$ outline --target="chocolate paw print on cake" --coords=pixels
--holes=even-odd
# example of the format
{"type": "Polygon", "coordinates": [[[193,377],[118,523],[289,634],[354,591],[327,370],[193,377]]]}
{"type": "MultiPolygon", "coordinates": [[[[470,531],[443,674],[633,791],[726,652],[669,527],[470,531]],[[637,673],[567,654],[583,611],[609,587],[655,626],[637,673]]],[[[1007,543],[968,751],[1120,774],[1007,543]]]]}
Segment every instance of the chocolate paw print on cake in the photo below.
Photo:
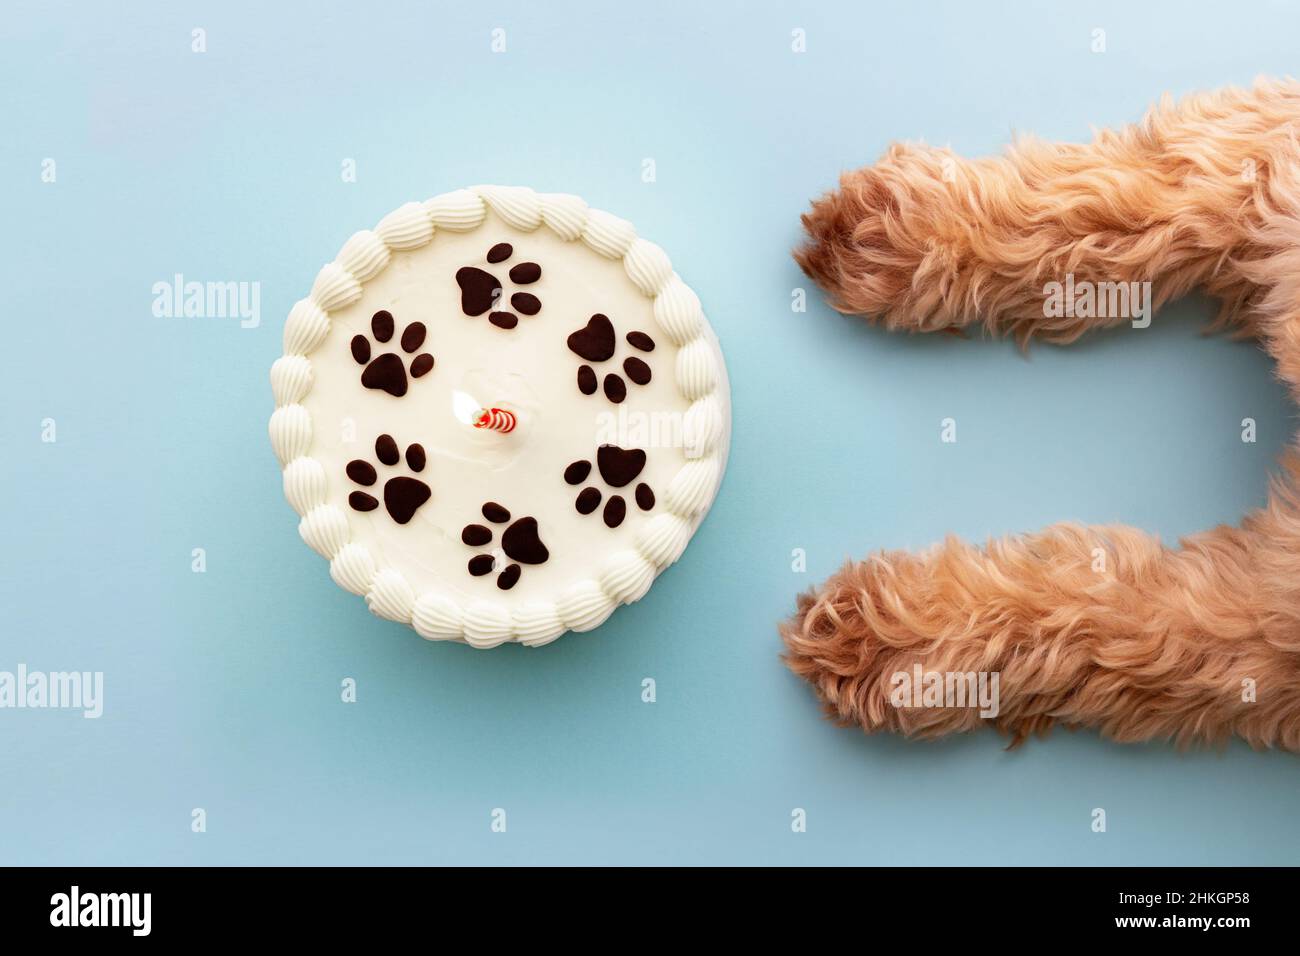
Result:
{"type": "MultiPolygon", "coordinates": [[[[487,521],[497,525],[509,523],[501,535],[499,548],[493,552],[477,554],[470,559],[467,566],[470,574],[477,577],[489,574],[499,569],[496,584],[502,590],[510,590],[520,579],[523,564],[538,565],[549,560],[549,551],[539,536],[537,519],[533,517],[523,517],[511,522],[511,513],[499,503],[487,502],[482,507],[482,514],[487,521]]],[[[463,543],[471,547],[480,548],[490,545],[495,537],[492,528],[479,524],[469,524],[464,527],[461,535],[463,543]]]]}
{"type": "MultiPolygon", "coordinates": [[[[646,463],[646,451],[639,449],[626,449],[609,444],[598,447],[596,457],[596,468],[602,481],[610,488],[622,489],[639,477],[646,463]]],[[[621,494],[613,494],[606,500],[602,516],[605,524],[612,529],[620,526],[626,516],[627,504],[621,494]]],[[[575,508],[580,514],[589,515],[600,506],[603,496],[600,489],[593,485],[581,489],[575,500],[575,508]]],[[[570,464],[564,471],[564,480],[571,486],[585,483],[592,472],[592,461],[580,460],[570,464]]],[[[641,482],[635,486],[634,499],[641,511],[649,511],[655,506],[655,495],[648,484],[641,482]]]]}
{"type": "MultiPolygon", "coordinates": [[[[606,315],[598,313],[591,316],[585,327],[570,334],[567,339],[568,349],[592,364],[603,363],[613,358],[617,349],[617,339],[613,325],[606,315]]],[[[640,357],[629,355],[622,363],[623,374],[636,385],[644,386],[652,380],[651,367],[640,357]]],[[[627,397],[627,386],[624,377],[615,372],[606,373],[603,380],[604,395],[613,403],[621,403],[627,397]]],[[[597,373],[589,364],[582,364],[577,371],[578,389],[585,395],[594,394],[597,389],[597,373]]],[[[624,338],[632,348],[644,353],[651,353],[655,347],[654,340],[645,332],[631,331],[624,338]]]]}
{"type": "MultiPolygon", "coordinates": [[[[382,390],[396,397],[405,395],[408,387],[407,360],[394,351],[384,351],[373,357],[370,339],[363,334],[353,336],[350,344],[351,352],[356,362],[364,367],[360,381],[366,388],[382,390]]],[[[374,313],[371,322],[371,333],[376,343],[385,344],[393,338],[395,331],[394,317],[385,309],[374,313]]],[[[401,349],[408,355],[417,352],[425,342],[427,332],[423,323],[413,322],[404,329],[400,338],[401,349]]],[[[434,357],[425,351],[410,360],[409,372],[411,378],[420,378],[434,367],[434,357]]]]}
{"type": "MultiPolygon", "coordinates": [[[[431,496],[431,488],[420,479],[403,474],[387,478],[382,487],[383,504],[392,520],[399,524],[407,524],[417,511],[431,496]]],[[[354,459],[346,465],[346,474],[354,483],[370,488],[377,484],[379,476],[374,465],[363,459],[354,459]]],[[[398,444],[391,435],[381,434],[375,442],[375,456],[382,465],[392,467],[400,464],[401,456],[398,444]]],[[[422,473],[426,464],[426,452],[420,444],[414,443],[407,446],[405,455],[407,467],[414,473],[422,473]]],[[[362,491],[353,491],[349,496],[349,504],[355,511],[366,512],[375,510],[379,505],[379,500],[369,493],[362,491]]]]}
{"type": "MultiPolygon", "coordinates": [[[[476,267],[464,267],[457,271],[455,278],[460,288],[462,311],[469,316],[476,317],[488,311],[490,323],[502,329],[514,329],[518,323],[518,313],[528,316],[536,315],[541,309],[541,302],[536,295],[525,291],[514,291],[508,300],[513,312],[502,308],[503,286],[494,274],[476,267]]],[[[534,262],[521,262],[509,268],[508,277],[514,286],[529,286],[541,279],[541,266],[534,262]]],[[[500,265],[510,259],[514,251],[512,244],[502,242],[493,246],[487,253],[486,260],[489,265],[500,265]]]]}

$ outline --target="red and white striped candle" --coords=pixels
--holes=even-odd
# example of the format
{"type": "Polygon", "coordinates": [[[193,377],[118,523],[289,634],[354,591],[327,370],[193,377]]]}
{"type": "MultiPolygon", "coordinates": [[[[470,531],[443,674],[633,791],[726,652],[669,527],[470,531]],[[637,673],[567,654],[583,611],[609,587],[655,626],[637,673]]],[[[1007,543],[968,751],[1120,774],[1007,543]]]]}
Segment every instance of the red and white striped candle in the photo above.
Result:
{"type": "Polygon", "coordinates": [[[517,417],[512,413],[502,408],[480,408],[474,417],[473,424],[475,428],[487,429],[503,433],[508,433],[514,430],[517,424],[517,417]]]}

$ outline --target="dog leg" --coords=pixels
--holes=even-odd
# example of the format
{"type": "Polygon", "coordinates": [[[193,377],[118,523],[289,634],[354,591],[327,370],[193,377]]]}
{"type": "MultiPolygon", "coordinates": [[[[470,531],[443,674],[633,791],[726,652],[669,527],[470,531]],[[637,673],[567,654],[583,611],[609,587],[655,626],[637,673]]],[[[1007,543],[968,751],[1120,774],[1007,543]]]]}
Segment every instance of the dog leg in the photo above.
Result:
{"type": "Polygon", "coordinates": [[[1020,139],[1004,157],[966,160],[945,149],[895,143],[876,165],[843,174],[839,190],[822,197],[802,219],[809,238],[794,254],[802,269],[830,294],[832,306],[846,313],[861,314],[891,329],[927,332],[983,322],[991,332],[1071,341],[1089,329],[1126,321],[1126,317],[1046,316],[1045,287],[1051,282],[1152,283],[1154,308],[1199,286],[1222,300],[1226,320],[1246,306],[1254,286],[1235,265],[1256,256],[1253,234],[1268,211],[1267,184],[1277,161],[1295,164],[1294,128],[1300,113],[1300,84],[1260,82],[1252,91],[1228,90],[1192,97],[1177,105],[1166,99],[1138,124],[1115,131],[1103,130],[1086,146],[1020,139]]]}

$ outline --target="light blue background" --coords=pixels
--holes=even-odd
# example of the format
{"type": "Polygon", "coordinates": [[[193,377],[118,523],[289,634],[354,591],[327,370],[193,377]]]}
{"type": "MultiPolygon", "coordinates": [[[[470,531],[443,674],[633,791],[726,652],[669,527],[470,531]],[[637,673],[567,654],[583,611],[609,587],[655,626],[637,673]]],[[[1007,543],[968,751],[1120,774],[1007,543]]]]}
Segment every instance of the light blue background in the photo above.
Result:
{"type": "Polygon", "coordinates": [[[997,151],[1014,131],[1082,141],[1092,126],[1134,121],[1154,98],[1294,69],[1300,10],[1280,3],[924,4],[775,3],[407,4],[386,13],[360,3],[155,4],[9,6],[1,30],[4,323],[0,669],[104,670],[107,708],[97,722],[66,711],[0,711],[0,863],[1298,863],[1300,762],[1287,754],[1118,746],[1064,730],[1012,753],[991,733],[931,744],[865,736],[824,722],[808,689],[781,666],[776,626],[800,591],[873,548],[925,546],[949,531],[973,540],[1066,519],[1133,523],[1172,539],[1259,506],[1293,412],[1256,347],[1199,335],[1213,305],[1197,299],[1169,308],[1147,332],[1119,331],[1066,348],[889,336],[829,312],[789,258],[807,201],[898,138],[922,138],[973,155],[997,151]],[[689,550],[642,601],[590,635],[571,635],[542,650],[431,644],[370,614],[299,540],[265,432],[283,317],[346,238],[403,202],[480,181],[577,192],[663,245],[702,299],[726,350],[736,407],[732,457],[719,501],[689,550]],[[191,279],[260,281],[263,324],[153,318],[151,285],[179,271],[191,279]],[[939,444],[939,420],[958,417],[959,444],[939,444]],[[360,702],[340,704],[339,682],[355,677],[360,702]],[[508,833],[489,832],[491,808],[508,809],[508,833]],[[809,287],[809,312],[791,312],[792,288],[809,287]],[[1245,416],[1259,421],[1258,444],[1238,440],[1245,416]],[[190,833],[192,807],[207,809],[208,833],[190,833]],[[1091,808],[1107,809],[1109,832],[1090,832],[1091,808]],[[791,808],[807,809],[808,833],[791,833],[791,808]],[[207,574],[190,573],[193,547],[207,549],[207,574]],[[206,28],[208,52],[191,53],[191,28],[206,28]],[[45,417],[57,419],[57,444],[39,442],[45,417]],[[645,676],[658,681],[658,703],[639,700],[645,676]],[[807,30],[807,53],[791,53],[791,29],[807,30]],[[492,28],[506,29],[507,53],[490,52],[492,28]],[[57,160],[57,183],[39,181],[43,158],[57,160]],[[1106,29],[1106,53],[1090,53],[1093,27],[1106,29]],[[808,552],[808,573],[791,572],[793,548],[808,552]],[[656,160],[657,183],[641,182],[644,157],[656,160]],[[341,182],[341,161],[351,157],[359,181],[341,182]]]}

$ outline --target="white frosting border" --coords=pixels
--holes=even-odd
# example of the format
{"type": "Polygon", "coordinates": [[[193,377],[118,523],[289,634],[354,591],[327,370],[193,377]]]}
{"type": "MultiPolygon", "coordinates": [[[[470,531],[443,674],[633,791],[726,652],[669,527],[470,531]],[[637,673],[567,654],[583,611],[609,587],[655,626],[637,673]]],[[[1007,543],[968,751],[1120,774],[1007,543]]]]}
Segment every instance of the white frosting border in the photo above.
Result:
{"type": "Polygon", "coordinates": [[[272,366],[270,377],[276,408],[269,421],[270,442],[281,464],[286,498],[300,516],[299,533],[307,544],[330,561],[330,576],[342,587],[363,597],[375,615],[409,625],[425,639],[462,641],[482,649],[514,640],[534,647],[548,643],[569,630],[588,631],[602,623],[617,606],[634,602],[645,594],[659,573],[679,558],[712,503],[725,470],[730,434],[730,403],[726,371],[720,348],[695,293],[679,278],[662,248],[637,236],[631,224],[567,194],[539,194],[525,187],[484,185],[444,193],[421,203],[409,202],[383,218],[374,229],[355,233],[319,272],[308,296],[294,304],[284,325],[283,354],[272,366]],[[662,496],[664,510],[643,523],[633,548],[612,552],[594,578],[579,579],[553,602],[533,602],[511,610],[494,600],[466,602],[433,590],[416,595],[401,571],[379,566],[366,546],[352,540],[348,516],[326,501],[328,481],[323,464],[310,456],[314,424],[302,401],[313,385],[312,355],[330,332],[330,313],[357,301],[365,283],[386,269],[393,250],[413,250],[432,242],[438,230],[462,232],[479,228],[489,209],[515,228],[530,232],[545,226],[566,241],[580,241],[605,258],[620,259],[635,288],[651,299],[659,328],[679,349],[674,370],[678,390],[690,403],[684,423],[683,465],[662,496]]]}

